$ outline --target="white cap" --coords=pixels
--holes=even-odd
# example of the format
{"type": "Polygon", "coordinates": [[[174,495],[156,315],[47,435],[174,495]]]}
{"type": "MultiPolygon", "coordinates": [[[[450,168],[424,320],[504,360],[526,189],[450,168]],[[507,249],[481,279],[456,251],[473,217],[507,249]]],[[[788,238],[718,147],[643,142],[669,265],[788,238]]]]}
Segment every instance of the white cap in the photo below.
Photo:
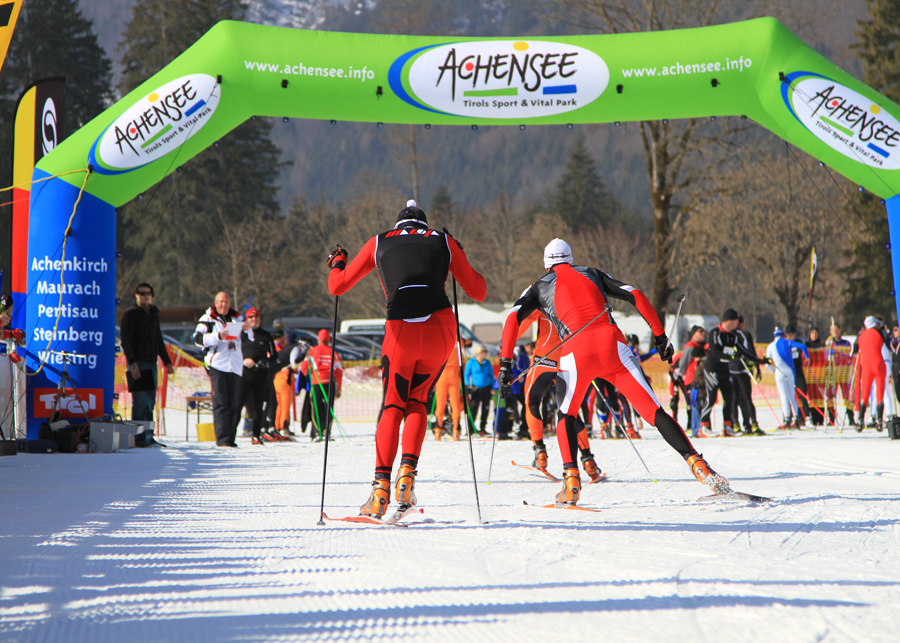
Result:
{"type": "Polygon", "coordinates": [[[571,248],[568,243],[556,237],[544,248],[544,265],[545,269],[549,269],[554,265],[561,263],[566,263],[571,264],[574,262],[571,248]]]}
{"type": "Polygon", "coordinates": [[[882,326],[882,322],[877,318],[873,316],[869,316],[864,319],[864,324],[867,329],[869,329],[882,326]]]}

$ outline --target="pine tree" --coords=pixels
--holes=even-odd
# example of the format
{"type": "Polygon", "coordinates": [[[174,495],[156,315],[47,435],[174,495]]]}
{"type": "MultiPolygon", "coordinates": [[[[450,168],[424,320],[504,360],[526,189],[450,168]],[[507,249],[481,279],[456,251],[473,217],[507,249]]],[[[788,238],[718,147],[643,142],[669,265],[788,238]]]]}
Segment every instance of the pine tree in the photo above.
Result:
{"type": "Polygon", "coordinates": [[[865,65],[864,80],[869,85],[896,102],[900,101],[900,33],[900,3],[895,0],[867,0],[869,20],[858,20],[856,35],[860,41],[850,46],[865,65]]]}
{"type": "Polygon", "coordinates": [[[576,231],[582,228],[599,224],[605,225],[611,223],[618,213],[618,205],[613,197],[607,192],[603,181],[597,172],[594,160],[586,148],[583,138],[579,138],[568,160],[565,172],[558,182],[550,200],[550,207],[556,213],[571,227],[576,231]]]}
{"type": "MultiPolygon", "coordinates": [[[[863,226],[848,242],[847,255],[851,263],[846,269],[846,302],[844,313],[848,320],[877,312],[894,314],[896,304],[890,294],[892,290],[892,266],[888,246],[890,239],[885,209],[873,195],[866,193],[856,203],[856,212],[863,220],[863,226]]],[[[867,0],[869,19],[858,21],[856,35],[860,41],[851,47],[865,64],[864,79],[868,85],[895,101],[900,100],[900,3],[896,0],[867,0]]],[[[859,219],[851,216],[850,220],[859,219]]]]}
{"type": "MultiPolygon", "coordinates": [[[[29,0],[22,7],[0,78],[0,149],[4,150],[0,157],[0,184],[8,185],[11,178],[11,155],[16,104],[24,89],[35,81],[52,77],[66,77],[65,121],[60,124],[63,136],[69,135],[103,111],[112,100],[111,63],[98,43],[90,21],[84,18],[76,0],[29,0]]],[[[0,237],[8,239],[11,212],[4,206],[0,215],[0,237]]],[[[0,243],[0,268],[7,268],[9,260],[9,241],[0,243]]]]}
{"type": "MultiPolygon", "coordinates": [[[[247,121],[186,163],[177,171],[149,190],[145,197],[120,209],[119,246],[123,253],[119,268],[120,291],[129,291],[134,282],[146,280],[154,284],[159,299],[167,304],[203,302],[217,290],[231,291],[236,300],[252,293],[240,293],[237,265],[243,260],[238,255],[239,244],[236,238],[241,220],[260,210],[267,216],[277,217],[276,184],[282,165],[279,161],[279,151],[269,138],[271,122],[260,118],[247,121]],[[229,263],[234,269],[210,276],[207,271],[215,247],[230,248],[229,263]]],[[[121,44],[123,72],[120,92],[125,95],[172,61],[221,19],[242,19],[246,7],[238,0],[189,0],[175,4],[164,0],[140,0],[133,6],[132,17],[121,44]]]]}
{"type": "Polygon", "coordinates": [[[857,198],[853,197],[855,204],[844,208],[846,221],[862,221],[862,227],[850,238],[846,253],[850,263],[843,271],[846,278],[846,298],[843,310],[846,332],[851,332],[857,322],[861,322],[864,316],[877,313],[895,317],[895,301],[891,294],[893,289],[891,253],[887,248],[889,241],[889,231],[885,208],[874,195],[866,193],[857,198]]]}
{"type": "Polygon", "coordinates": [[[450,192],[444,184],[440,184],[436,189],[430,198],[429,215],[433,215],[436,217],[441,217],[445,219],[452,215],[453,211],[453,202],[450,192]]]}

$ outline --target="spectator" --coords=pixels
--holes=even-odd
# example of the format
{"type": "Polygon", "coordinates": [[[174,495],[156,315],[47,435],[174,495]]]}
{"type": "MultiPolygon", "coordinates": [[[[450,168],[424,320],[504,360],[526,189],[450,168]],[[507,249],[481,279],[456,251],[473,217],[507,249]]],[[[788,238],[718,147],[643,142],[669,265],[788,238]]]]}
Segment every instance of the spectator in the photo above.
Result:
{"type": "Polygon", "coordinates": [[[313,427],[311,431],[311,439],[323,438],[328,416],[332,411],[334,398],[341,398],[342,376],[343,371],[339,354],[330,346],[331,336],[328,330],[322,329],[317,333],[318,345],[308,350],[307,359],[301,366],[301,372],[309,378],[313,427]],[[330,381],[332,358],[334,354],[334,387],[331,391],[330,381]],[[310,373],[310,360],[315,368],[310,373]],[[328,397],[329,393],[335,397],[328,397]]]}
{"type": "Polygon", "coordinates": [[[800,428],[804,426],[804,420],[800,415],[795,390],[796,385],[795,374],[795,363],[793,357],[793,349],[799,350],[808,357],[808,351],[804,345],[791,339],[789,335],[780,328],[776,328],[774,334],[774,341],[767,346],[766,357],[768,361],[768,368],[775,373],[775,379],[781,400],[783,412],[783,428],[800,428]]]}
{"type": "Polygon", "coordinates": [[[201,317],[195,330],[194,340],[197,345],[204,348],[205,352],[204,360],[211,382],[213,396],[213,415],[217,447],[238,447],[235,441],[241,408],[241,378],[243,370],[243,358],[240,340],[240,334],[230,335],[227,329],[228,323],[243,322],[242,329],[247,330],[250,326],[237,311],[231,308],[231,298],[228,293],[221,291],[215,297],[214,304],[201,317]]]}
{"type": "Polygon", "coordinates": [[[494,381],[493,367],[487,359],[487,348],[482,345],[477,345],[474,349],[474,358],[466,362],[464,376],[464,381],[472,403],[471,407],[472,419],[473,424],[481,408],[480,417],[480,432],[482,436],[486,431],[494,381]]]}
{"type": "Polygon", "coordinates": [[[840,390],[846,411],[847,420],[850,425],[855,424],[853,405],[849,390],[849,379],[852,345],[849,341],[842,337],[842,324],[833,322],[830,328],[830,337],[825,341],[827,362],[826,369],[826,396],[828,400],[828,411],[830,423],[834,424],[836,420],[836,403],[838,390],[840,390]]]}
{"type": "Polygon", "coordinates": [[[900,404],[900,327],[894,324],[889,342],[889,349],[891,354],[890,375],[890,380],[892,383],[895,394],[900,404]]]}
{"type": "Polygon", "coordinates": [[[875,388],[875,398],[872,413],[875,426],[881,430],[884,410],[883,401],[886,376],[886,366],[883,355],[883,349],[885,345],[885,338],[881,331],[883,324],[876,316],[867,316],[864,323],[865,328],[860,333],[857,339],[859,351],[856,373],[858,392],[859,415],[856,430],[861,432],[865,425],[866,404],[869,398],[873,383],[875,388]]]}
{"type": "MultiPolygon", "coordinates": [[[[295,346],[290,349],[282,349],[281,353],[288,352],[288,363],[275,374],[274,381],[274,386],[277,396],[277,408],[274,428],[283,435],[285,430],[293,435],[289,428],[291,409],[293,405],[295,380],[302,364],[305,360],[309,347],[305,344],[295,346]]],[[[277,363],[281,363],[280,358],[277,363]]]]}
{"type": "Polygon", "coordinates": [[[11,318],[9,314],[3,313],[4,314],[0,314],[0,328],[4,328],[10,324],[11,320],[11,318]]]}
{"type": "Polygon", "coordinates": [[[803,354],[799,348],[806,345],[798,340],[796,327],[788,326],[784,329],[788,339],[796,343],[792,347],[792,355],[794,363],[794,369],[796,381],[796,388],[801,394],[799,397],[798,402],[802,419],[810,418],[810,408],[808,400],[808,394],[807,385],[803,363],[803,354]]]}
{"type": "Polygon", "coordinates": [[[732,437],[737,435],[733,429],[732,415],[734,390],[730,370],[730,361],[737,359],[744,359],[748,365],[760,363],[755,351],[750,351],[744,346],[736,332],[739,322],[739,315],[736,310],[729,308],[724,311],[720,324],[707,333],[708,345],[704,372],[707,399],[701,415],[701,427],[710,432],[710,417],[717,400],[718,391],[722,391],[723,403],[722,413],[723,419],[723,437],[732,437]]]}
{"type": "Polygon", "coordinates": [[[825,344],[824,344],[820,338],[819,328],[814,327],[809,330],[808,339],[805,343],[808,349],[816,349],[823,348],[825,344]]]}
{"type": "Polygon", "coordinates": [[[442,440],[444,420],[448,399],[451,411],[452,431],[452,440],[459,441],[459,420],[462,412],[463,404],[462,399],[458,344],[451,351],[448,361],[435,385],[435,415],[436,421],[435,440],[442,440]]]}
{"type": "MultiPolygon", "coordinates": [[[[269,371],[271,365],[274,361],[277,350],[272,335],[261,327],[261,313],[254,306],[246,310],[246,320],[249,327],[241,333],[241,343],[243,359],[243,367],[241,381],[241,405],[249,408],[252,433],[252,444],[257,445],[261,444],[263,439],[263,426],[265,419],[263,408],[269,397],[269,390],[271,382],[269,371]]],[[[265,435],[267,440],[274,441],[282,438],[273,433],[265,435]]]]}
{"type": "MultiPolygon", "coordinates": [[[[526,412],[525,385],[524,381],[514,381],[511,390],[517,405],[521,406],[520,414],[517,409],[520,425],[516,437],[519,439],[530,439],[530,434],[526,419],[526,412]]],[[[535,347],[535,341],[530,341],[525,344],[516,350],[514,354],[513,371],[513,376],[514,380],[523,372],[531,366],[535,347]]]]}
{"type": "Polygon", "coordinates": [[[270,332],[276,349],[276,354],[270,363],[269,375],[270,379],[269,393],[269,397],[266,404],[266,427],[274,427],[278,431],[276,424],[277,404],[277,395],[274,386],[274,377],[280,370],[286,366],[289,361],[291,351],[283,352],[284,347],[288,345],[289,339],[282,328],[277,328],[270,332]]]}
{"type": "Polygon", "coordinates": [[[701,432],[700,421],[701,410],[703,406],[703,396],[705,396],[705,383],[702,371],[698,374],[698,368],[706,354],[706,330],[701,326],[694,325],[691,329],[691,335],[689,340],[684,346],[681,359],[678,365],[678,370],[685,388],[686,395],[690,395],[687,404],[688,424],[692,432],[692,437],[709,437],[709,435],[701,432]]]}
{"type": "MultiPolygon", "coordinates": [[[[730,373],[735,391],[733,398],[732,418],[737,425],[739,408],[743,419],[743,431],[745,435],[766,435],[759,427],[757,421],[756,409],[752,400],[752,389],[751,368],[755,369],[757,382],[761,376],[758,363],[751,365],[745,360],[740,358],[732,360],[730,367],[730,373]]],[[[755,354],[756,350],[753,336],[749,331],[744,329],[744,318],[739,313],[738,322],[738,327],[735,332],[741,343],[747,351],[755,354]]]]}
{"type": "Polygon", "coordinates": [[[812,406],[810,410],[812,425],[817,426],[824,425],[825,419],[823,414],[824,404],[824,383],[826,369],[824,363],[826,356],[824,349],[825,345],[820,336],[818,328],[812,327],[808,333],[808,338],[805,344],[810,353],[810,360],[808,365],[809,379],[807,383],[807,391],[810,399],[819,406],[812,406]]]}
{"type": "MultiPolygon", "coordinates": [[[[135,290],[135,305],[123,313],[120,323],[121,343],[127,366],[126,378],[129,391],[132,395],[132,420],[152,422],[156,396],[157,382],[157,358],[161,358],[168,373],[172,375],[175,371],[161,334],[158,308],[152,304],[154,293],[153,289],[148,283],[140,283],[135,290]]],[[[137,446],[165,446],[155,440],[152,434],[146,432],[136,435],[135,441],[137,446]]]]}

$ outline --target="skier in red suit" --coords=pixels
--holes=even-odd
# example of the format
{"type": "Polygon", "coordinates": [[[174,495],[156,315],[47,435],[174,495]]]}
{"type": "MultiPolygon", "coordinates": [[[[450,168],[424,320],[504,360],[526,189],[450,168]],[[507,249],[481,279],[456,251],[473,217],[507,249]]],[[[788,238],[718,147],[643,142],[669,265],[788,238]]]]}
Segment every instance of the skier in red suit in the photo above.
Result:
{"type": "Polygon", "coordinates": [[[860,384],[858,425],[856,430],[861,431],[865,424],[866,403],[869,399],[873,381],[875,385],[876,407],[871,411],[879,427],[883,420],[883,402],[886,377],[886,365],[882,355],[882,351],[885,343],[881,328],[883,324],[877,317],[869,316],[864,321],[865,329],[859,335],[857,340],[859,351],[857,374],[857,380],[860,384]]]}
{"type": "Polygon", "coordinates": [[[456,320],[445,289],[448,272],[452,273],[467,294],[477,301],[483,301],[486,295],[485,280],[469,263],[458,242],[446,233],[429,229],[425,214],[412,199],[398,216],[395,228],[370,239],[347,266],[347,252],[340,248],[328,258],[331,270],[327,284],[332,295],[341,295],[349,290],[364,276],[376,268],[387,300],[387,318],[382,353],[383,402],[376,430],[376,465],[372,493],[361,509],[361,515],[383,517],[389,503],[392,468],[400,439],[400,425],[405,416],[400,467],[396,482],[395,498],[402,508],[415,504],[414,483],[418,461],[427,428],[426,402],[456,343],[456,320]]]}
{"type": "Polygon", "coordinates": [[[576,504],[580,493],[580,482],[577,464],[576,414],[593,379],[598,376],[611,383],[625,396],[645,421],[656,426],[666,441],[683,456],[698,479],[719,494],[730,490],[727,480],[715,473],[693,447],[681,428],[662,408],[641,371],[639,363],[628,346],[625,337],[609,313],[602,314],[610,297],[634,304],[652,330],[657,350],[663,360],[671,361],[673,350],[656,313],[645,296],[640,291],[590,267],[574,265],[570,246],[564,240],[554,239],[544,249],[544,266],[548,273],[526,290],[509,313],[503,331],[500,355],[500,386],[508,386],[512,378],[511,359],[520,324],[537,309],[553,323],[562,341],[580,329],[584,329],[558,352],[559,368],[556,392],[560,416],[557,427],[557,436],[564,463],[564,483],[555,500],[559,506],[576,504]]]}

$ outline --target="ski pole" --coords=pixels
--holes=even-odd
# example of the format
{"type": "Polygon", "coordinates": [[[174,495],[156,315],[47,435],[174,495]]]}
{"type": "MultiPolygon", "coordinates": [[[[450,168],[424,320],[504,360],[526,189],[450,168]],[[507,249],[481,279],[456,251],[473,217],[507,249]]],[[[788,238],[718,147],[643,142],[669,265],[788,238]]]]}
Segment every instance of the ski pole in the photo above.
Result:
{"type": "Polygon", "coordinates": [[[651,472],[627,432],[624,428],[621,423],[616,417],[611,407],[597,385],[595,381],[592,380],[592,384],[595,388],[599,398],[601,398],[609,413],[618,427],[622,430],[635,452],[651,479],[655,484],[658,480],[651,472]]]}
{"type": "Polygon", "coordinates": [[[499,429],[500,417],[498,414],[499,408],[500,394],[498,389],[497,400],[495,404],[495,418],[490,460],[489,465],[489,471],[486,483],[487,485],[491,485],[491,480],[492,466],[498,430],[499,429]]]}
{"type": "MultiPolygon", "coordinates": [[[[568,336],[555,347],[542,356],[544,359],[561,349],[564,345],[604,314],[609,314],[612,310],[610,305],[606,304],[603,311],[599,313],[578,330],[568,336]]],[[[536,360],[533,364],[519,374],[510,384],[517,382],[523,379],[532,369],[541,364],[541,362],[536,360]]]]}
{"type": "MultiPolygon", "coordinates": [[[[468,430],[467,432],[473,481],[479,523],[484,524],[481,513],[479,500],[472,442],[473,421],[469,413],[468,396],[463,394],[463,402],[468,424],[468,430]]],[[[465,385],[465,379],[463,370],[462,349],[461,336],[459,322],[457,287],[455,276],[452,277],[454,301],[454,311],[456,322],[457,348],[461,380],[465,385]]]]}
{"type": "Polygon", "coordinates": [[[672,344],[672,339],[673,335],[676,331],[678,318],[679,318],[683,305],[684,301],[686,298],[686,293],[677,298],[678,307],[672,323],[668,337],[668,342],[667,347],[672,344]]]}
{"type": "MultiPolygon", "coordinates": [[[[330,439],[331,421],[333,414],[333,409],[331,409],[331,400],[333,399],[334,389],[335,342],[336,342],[339,300],[339,296],[335,295],[335,302],[333,323],[331,361],[327,402],[331,412],[326,419],[324,458],[323,459],[323,468],[322,487],[320,509],[320,518],[316,525],[325,526],[324,515],[324,505],[328,452],[330,439]]],[[[341,248],[340,243],[337,248],[341,248]]]]}

